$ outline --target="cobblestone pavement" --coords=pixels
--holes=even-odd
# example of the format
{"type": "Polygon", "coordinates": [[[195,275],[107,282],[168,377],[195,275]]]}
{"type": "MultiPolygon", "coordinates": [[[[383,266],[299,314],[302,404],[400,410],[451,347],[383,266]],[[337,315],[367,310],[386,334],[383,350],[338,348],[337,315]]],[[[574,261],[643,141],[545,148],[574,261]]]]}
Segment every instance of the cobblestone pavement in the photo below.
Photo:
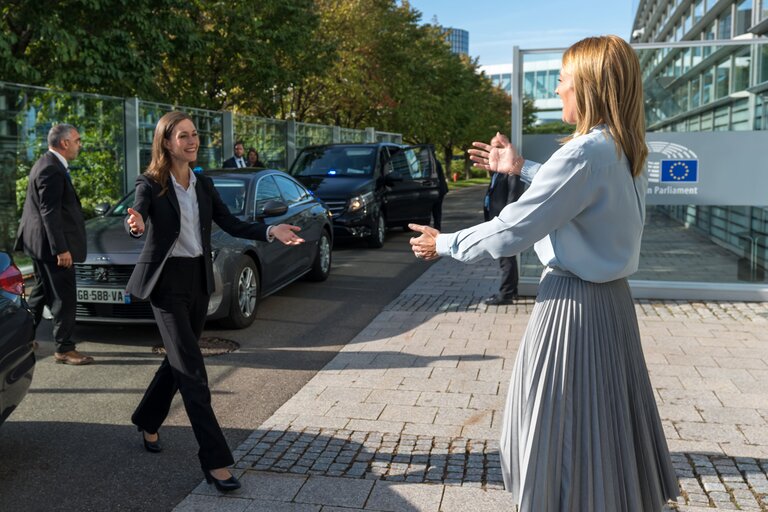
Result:
{"type": "MultiPolygon", "coordinates": [[[[485,306],[480,300],[496,290],[498,269],[494,261],[467,266],[441,259],[396,299],[322,370],[235,451],[236,469],[244,487],[239,491],[223,497],[203,482],[175,509],[179,512],[213,510],[240,511],[514,511],[509,492],[504,491],[499,466],[498,440],[502,410],[516,350],[535,301],[526,298],[510,306],[485,306]]],[[[660,301],[636,301],[646,360],[680,486],[680,498],[666,507],[666,511],[697,512],[714,509],[768,511],[768,317],[768,303],[660,301]]]]}

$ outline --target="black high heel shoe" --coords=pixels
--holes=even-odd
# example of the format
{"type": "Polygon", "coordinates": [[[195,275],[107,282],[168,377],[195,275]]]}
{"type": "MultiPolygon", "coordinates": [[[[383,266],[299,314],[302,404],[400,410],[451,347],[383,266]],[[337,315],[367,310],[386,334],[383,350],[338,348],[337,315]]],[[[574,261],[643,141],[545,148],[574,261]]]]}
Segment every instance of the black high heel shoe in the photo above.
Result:
{"type": "Polygon", "coordinates": [[[159,435],[157,441],[148,441],[145,435],[145,431],[139,427],[138,429],[141,434],[143,443],[145,450],[151,453],[158,453],[162,452],[162,447],[159,441],[159,435]]]}
{"type": "Polygon", "coordinates": [[[229,478],[225,480],[221,480],[217,479],[211,474],[209,470],[203,469],[204,476],[207,483],[209,484],[213,483],[218,490],[222,492],[227,492],[235,490],[240,488],[241,484],[239,480],[233,475],[229,478]]]}

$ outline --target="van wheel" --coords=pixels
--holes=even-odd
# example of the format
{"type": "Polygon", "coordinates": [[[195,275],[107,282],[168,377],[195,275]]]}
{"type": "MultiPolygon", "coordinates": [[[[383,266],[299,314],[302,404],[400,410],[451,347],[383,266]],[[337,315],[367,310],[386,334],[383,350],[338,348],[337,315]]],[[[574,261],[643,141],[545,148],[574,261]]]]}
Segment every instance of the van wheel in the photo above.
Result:
{"type": "Polygon", "coordinates": [[[330,237],[327,231],[323,230],[322,234],[318,242],[317,252],[311,269],[306,278],[311,281],[324,281],[328,278],[331,269],[332,251],[330,237]]]}
{"type": "Polygon", "coordinates": [[[385,239],[386,231],[386,225],[385,220],[383,214],[379,212],[373,231],[367,240],[369,247],[374,248],[379,248],[383,247],[385,239]]]}
{"type": "Polygon", "coordinates": [[[260,290],[260,279],[255,262],[249,256],[241,256],[234,274],[234,278],[230,290],[230,310],[228,316],[220,320],[220,324],[226,328],[241,329],[250,326],[255,320],[260,290]]]}

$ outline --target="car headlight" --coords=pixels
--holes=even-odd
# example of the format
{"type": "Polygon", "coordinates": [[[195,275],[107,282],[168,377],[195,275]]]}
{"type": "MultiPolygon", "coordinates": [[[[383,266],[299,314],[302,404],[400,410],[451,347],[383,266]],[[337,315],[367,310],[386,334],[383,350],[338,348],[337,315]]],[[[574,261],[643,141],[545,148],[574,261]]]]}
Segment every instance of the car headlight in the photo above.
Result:
{"type": "Polygon", "coordinates": [[[361,195],[355,196],[349,199],[347,210],[350,212],[355,212],[362,209],[373,202],[373,192],[368,192],[361,195]]]}

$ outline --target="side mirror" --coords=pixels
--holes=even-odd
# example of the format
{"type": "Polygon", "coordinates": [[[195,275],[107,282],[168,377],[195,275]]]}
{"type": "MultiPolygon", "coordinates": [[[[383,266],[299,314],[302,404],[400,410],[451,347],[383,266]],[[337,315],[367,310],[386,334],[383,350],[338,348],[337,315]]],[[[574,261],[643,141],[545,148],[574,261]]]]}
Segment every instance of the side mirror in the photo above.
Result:
{"type": "Polygon", "coordinates": [[[105,203],[100,203],[95,206],[94,208],[94,212],[99,216],[104,216],[110,208],[112,206],[108,203],[104,202],[105,203]]]}
{"type": "Polygon", "coordinates": [[[278,200],[269,200],[266,204],[262,213],[262,217],[273,217],[280,216],[286,213],[288,209],[288,205],[283,202],[278,200]]]}

